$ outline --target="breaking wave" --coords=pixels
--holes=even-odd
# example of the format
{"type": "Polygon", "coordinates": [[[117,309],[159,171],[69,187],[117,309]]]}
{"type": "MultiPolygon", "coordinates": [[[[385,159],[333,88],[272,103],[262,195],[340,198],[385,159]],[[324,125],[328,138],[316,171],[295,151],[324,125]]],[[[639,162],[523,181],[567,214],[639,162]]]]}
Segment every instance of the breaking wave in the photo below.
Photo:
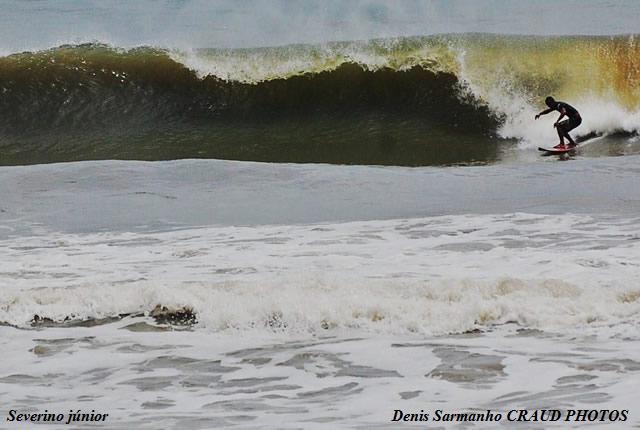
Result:
{"type": "Polygon", "coordinates": [[[127,50],[100,44],[63,46],[44,51],[19,53],[0,58],[0,163],[7,164],[94,159],[134,159],[219,158],[260,161],[422,165],[496,160],[500,145],[517,141],[523,148],[554,138],[549,122],[531,120],[549,93],[578,107],[585,120],[577,135],[616,133],[632,135],[640,131],[640,50],[634,36],[550,38],[469,34],[249,49],[176,51],[146,47],[127,50]]]}

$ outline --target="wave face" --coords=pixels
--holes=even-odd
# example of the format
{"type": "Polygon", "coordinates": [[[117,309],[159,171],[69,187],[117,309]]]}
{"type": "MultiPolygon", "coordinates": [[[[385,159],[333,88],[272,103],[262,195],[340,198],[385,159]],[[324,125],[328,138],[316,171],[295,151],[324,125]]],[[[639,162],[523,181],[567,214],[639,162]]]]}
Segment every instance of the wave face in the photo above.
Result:
{"type": "Polygon", "coordinates": [[[577,134],[636,133],[640,128],[640,50],[634,36],[550,38],[476,35],[452,35],[251,49],[176,51],[145,47],[128,50],[97,44],[63,46],[45,51],[20,53],[0,58],[0,144],[2,165],[93,159],[129,159],[158,160],[182,158],[219,158],[257,161],[419,165],[494,161],[500,156],[500,147],[518,140],[524,147],[553,139],[554,131],[545,121],[531,121],[547,94],[570,102],[582,112],[585,121],[577,134]]]}

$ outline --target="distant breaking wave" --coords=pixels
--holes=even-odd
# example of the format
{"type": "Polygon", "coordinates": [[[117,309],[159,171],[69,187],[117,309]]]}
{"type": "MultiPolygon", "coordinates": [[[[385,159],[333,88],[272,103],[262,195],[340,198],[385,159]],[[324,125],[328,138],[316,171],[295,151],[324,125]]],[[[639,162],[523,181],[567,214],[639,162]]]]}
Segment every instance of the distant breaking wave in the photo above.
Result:
{"type": "Polygon", "coordinates": [[[574,37],[552,38],[478,35],[453,35],[252,49],[173,51],[148,47],[126,50],[99,44],[64,46],[44,51],[20,53],[0,58],[0,164],[15,164],[92,159],[138,159],[215,158],[283,162],[329,162],[333,163],[421,165],[493,161],[504,138],[528,146],[554,138],[549,122],[531,120],[548,93],[577,106],[585,120],[579,134],[636,133],[640,130],[640,50],[634,37],[574,37]]]}

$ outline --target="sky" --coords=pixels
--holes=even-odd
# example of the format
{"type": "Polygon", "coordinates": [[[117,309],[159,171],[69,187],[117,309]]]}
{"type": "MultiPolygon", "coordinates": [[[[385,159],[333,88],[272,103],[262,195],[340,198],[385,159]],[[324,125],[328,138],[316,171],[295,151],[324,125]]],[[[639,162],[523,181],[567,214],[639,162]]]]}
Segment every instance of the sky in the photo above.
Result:
{"type": "Polygon", "coordinates": [[[173,48],[215,48],[273,46],[297,43],[320,43],[328,41],[469,32],[487,32],[509,34],[556,35],[575,34],[626,34],[639,32],[640,1],[630,0],[407,0],[135,0],[0,0],[0,54],[45,49],[67,43],[102,42],[121,47],[150,46],[173,48]]]}

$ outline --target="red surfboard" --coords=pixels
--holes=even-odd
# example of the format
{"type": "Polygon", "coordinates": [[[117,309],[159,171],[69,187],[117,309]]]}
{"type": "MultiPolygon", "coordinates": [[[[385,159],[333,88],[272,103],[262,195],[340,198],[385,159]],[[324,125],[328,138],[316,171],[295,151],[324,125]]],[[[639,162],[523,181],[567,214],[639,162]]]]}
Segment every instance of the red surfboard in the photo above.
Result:
{"type": "Polygon", "coordinates": [[[546,153],[550,155],[555,154],[563,154],[568,153],[575,152],[578,146],[570,147],[565,146],[564,148],[550,148],[538,147],[538,150],[546,153]]]}

